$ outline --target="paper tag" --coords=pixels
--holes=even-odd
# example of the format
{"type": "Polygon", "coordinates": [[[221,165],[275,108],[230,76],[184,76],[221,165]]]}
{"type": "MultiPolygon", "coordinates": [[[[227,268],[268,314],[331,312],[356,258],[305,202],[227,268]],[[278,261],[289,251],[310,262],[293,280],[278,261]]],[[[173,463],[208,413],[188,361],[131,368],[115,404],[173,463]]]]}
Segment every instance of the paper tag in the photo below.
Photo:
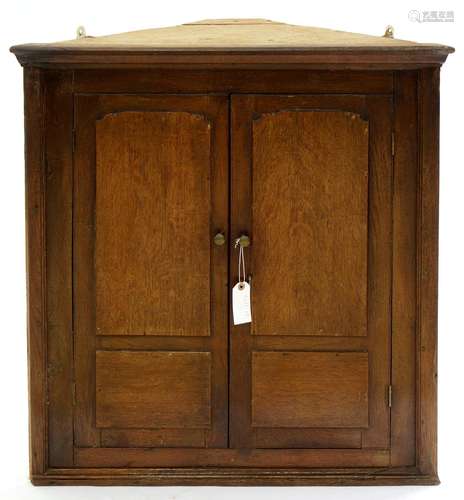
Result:
{"type": "Polygon", "coordinates": [[[237,283],[233,288],[232,293],[232,301],[233,317],[234,325],[237,325],[247,323],[251,323],[251,311],[250,290],[250,286],[246,281],[237,283]]]}

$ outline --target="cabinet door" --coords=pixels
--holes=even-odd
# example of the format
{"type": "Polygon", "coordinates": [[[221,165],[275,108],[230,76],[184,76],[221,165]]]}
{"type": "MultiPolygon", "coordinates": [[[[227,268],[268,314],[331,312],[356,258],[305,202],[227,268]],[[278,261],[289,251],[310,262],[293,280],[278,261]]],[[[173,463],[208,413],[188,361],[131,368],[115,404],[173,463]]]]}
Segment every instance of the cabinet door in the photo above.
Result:
{"type": "Polygon", "coordinates": [[[228,402],[227,397],[227,245],[215,246],[212,239],[217,231],[228,233],[228,102],[226,97],[159,95],[153,96],[97,95],[77,95],[75,103],[74,228],[73,263],[74,277],[75,376],[76,380],[75,437],[77,464],[99,462],[92,454],[99,448],[130,448],[227,447],[228,402]]]}
{"type": "MultiPolygon", "coordinates": [[[[392,162],[391,153],[391,99],[387,96],[291,95],[234,95],[232,99],[231,186],[231,234],[235,237],[243,233],[250,234],[251,246],[244,250],[251,281],[252,323],[231,327],[230,383],[230,443],[235,448],[322,448],[360,449],[358,464],[370,464],[371,455],[385,449],[384,461],[387,465],[390,442],[388,388],[390,383],[391,233],[392,162]]],[[[231,260],[230,275],[233,282],[237,280],[237,251],[231,260]]]]}

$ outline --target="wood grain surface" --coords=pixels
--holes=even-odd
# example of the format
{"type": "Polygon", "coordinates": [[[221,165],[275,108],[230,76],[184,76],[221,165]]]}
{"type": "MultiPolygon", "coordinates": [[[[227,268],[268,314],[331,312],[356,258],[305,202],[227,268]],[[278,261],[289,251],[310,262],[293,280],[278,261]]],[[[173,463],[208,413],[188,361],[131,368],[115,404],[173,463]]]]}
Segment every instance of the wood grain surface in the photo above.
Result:
{"type": "Polygon", "coordinates": [[[412,47],[445,50],[450,48],[437,44],[425,44],[381,36],[374,36],[316,27],[294,25],[262,19],[208,19],[170,27],[149,29],[96,37],[84,37],[72,40],[52,43],[49,48],[65,48],[72,50],[84,50],[90,48],[109,48],[115,50],[123,48],[148,48],[161,50],[178,49],[188,50],[203,49],[225,49],[229,50],[246,49],[271,49],[275,50],[296,48],[301,49],[347,48],[366,49],[380,48],[394,50],[408,49],[412,47]]]}
{"type": "Polygon", "coordinates": [[[252,425],[256,427],[287,427],[294,428],[323,427],[362,428],[368,426],[368,353],[274,352],[252,352],[252,425]]]}
{"type": "Polygon", "coordinates": [[[73,421],[73,335],[72,270],[72,200],[73,166],[72,143],[73,116],[72,75],[68,72],[52,71],[47,74],[46,100],[47,126],[45,130],[46,166],[46,181],[45,186],[47,194],[45,207],[47,223],[46,228],[47,251],[46,256],[47,280],[47,332],[48,414],[48,459],[50,466],[73,466],[73,440],[74,434],[73,421]]]}
{"type": "Polygon", "coordinates": [[[365,336],[367,332],[367,266],[368,194],[368,152],[369,130],[368,123],[357,114],[340,111],[283,111],[276,113],[266,113],[253,121],[253,179],[253,305],[252,334],[259,335],[365,336]]]}
{"type": "Polygon", "coordinates": [[[98,335],[178,335],[203,336],[210,335],[210,245],[208,228],[211,209],[211,150],[210,123],[204,116],[183,112],[128,112],[108,114],[96,123],[96,326],[98,335]]]}
{"type": "Polygon", "coordinates": [[[204,428],[210,426],[211,402],[211,353],[177,352],[152,352],[96,351],[96,428],[204,428]]]}

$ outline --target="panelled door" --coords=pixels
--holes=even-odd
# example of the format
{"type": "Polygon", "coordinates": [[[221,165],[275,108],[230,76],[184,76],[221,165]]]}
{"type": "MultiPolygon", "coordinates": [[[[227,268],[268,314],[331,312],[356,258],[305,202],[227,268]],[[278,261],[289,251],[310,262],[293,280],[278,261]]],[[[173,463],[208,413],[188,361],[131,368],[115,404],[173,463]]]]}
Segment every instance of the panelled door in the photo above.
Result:
{"type": "MultiPolygon", "coordinates": [[[[386,464],[390,444],[388,387],[390,383],[391,231],[392,164],[391,151],[391,101],[389,96],[337,95],[233,95],[232,100],[231,185],[232,235],[249,234],[252,244],[244,250],[252,286],[252,324],[230,326],[230,443],[235,448],[355,448],[365,452],[365,462],[369,463],[370,450],[385,450],[386,464]]],[[[237,257],[235,253],[230,269],[232,282],[237,279],[237,257]]]]}
{"type": "Polygon", "coordinates": [[[92,454],[99,448],[126,447],[226,447],[228,438],[227,305],[227,250],[213,245],[210,236],[215,230],[228,231],[228,103],[227,97],[185,96],[78,95],[75,99],[74,253],[74,305],[76,380],[75,442],[78,463],[99,462],[92,454]]]}
{"type": "Polygon", "coordinates": [[[126,95],[75,95],[75,134],[73,200],[73,287],[75,386],[74,431],[75,464],[79,466],[337,466],[388,465],[390,440],[389,384],[390,379],[392,183],[391,104],[390,96],[365,95],[126,95]],[[252,324],[234,326],[230,309],[231,288],[237,281],[238,254],[232,242],[243,233],[249,236],[252,244],[243,250],[252,290],[252,324]]]}

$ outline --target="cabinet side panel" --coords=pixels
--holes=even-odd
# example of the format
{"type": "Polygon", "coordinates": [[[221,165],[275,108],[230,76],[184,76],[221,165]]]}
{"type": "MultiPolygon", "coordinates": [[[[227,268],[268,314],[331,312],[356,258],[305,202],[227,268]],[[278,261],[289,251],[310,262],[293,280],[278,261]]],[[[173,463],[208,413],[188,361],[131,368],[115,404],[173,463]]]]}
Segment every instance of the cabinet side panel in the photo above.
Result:
{"type": "Polygon", "coordinates": [[[42,71],[35,68],[25,68],[24,74],[25,128],[26,208],[27,269],[28,331],[28,371],[29,389],[30,475],[44,473],[47,465],[46,440],[46,368],[45,287],[45,240],[44,181],[44,84],[42,71]]]}
{"type": "Polygon", "coordinates": [[[439,150],[438,146],[439,130],[439,68],[421,70],[419,75],[418,96],[419,135],[420,143],[419,157],[420,161],[418,246],[419,250],[418,275],[419,285],[419,302],[418,347],[420,355],[418,367],[419,383],[419,393],[418,420],[419,428],[418,451],[418,464],[422,473],[436,476],[437,470],[437,327],[438,305],[438,207],[439,185],[439,150]]]}
{"type": "Polygon", "coordinates": [[[48,414],[49,465],[53,467],[60,466],[71,466],[73,462],[73,397],[72,393],[73,375],[72,299],[72,133],[73,121],[72,72],[47,71],[46,132],[46,217],[47,221],[46,232],[47,255],[46,260],[47,284],[47,350],[48,414]]]}
{"type": "Polygon", "coordinates": [[[416,214],[417,198],[416,194],[417,182],[417,72],[399,72],[395,79],[395,111],[394,126],[395,140],[394,163],[393,230],[393,275],[392,298],[392,382],[393,396],[391,414],[391,460],[393,466],[415,465],[415,403],[416,397],[415,390],[416,378],[415,363],[416,319],[416,214]]]}

